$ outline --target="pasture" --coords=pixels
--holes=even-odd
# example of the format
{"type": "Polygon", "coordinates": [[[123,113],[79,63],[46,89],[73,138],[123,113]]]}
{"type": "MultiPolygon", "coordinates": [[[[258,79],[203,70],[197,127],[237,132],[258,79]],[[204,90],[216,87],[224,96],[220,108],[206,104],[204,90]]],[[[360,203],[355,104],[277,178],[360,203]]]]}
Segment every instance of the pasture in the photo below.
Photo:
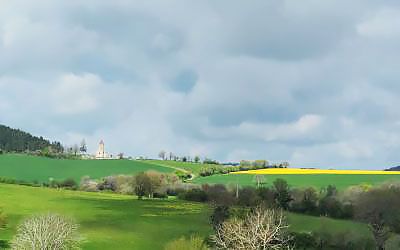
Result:
{"type": "MultiPolygon", "coordinates": [[[[375,185],[389,181],[400,181],[400,175],[384,175],[348,174],[344,175],[336,174],[284,174],[264,174],[262,177],[264,185],[270,186],[277,178],[285,179],[291,187],[314,187],[319,189],[328,185],[335,185],[338,189],[342,190],[350,186],[359,185],[375,185]]],[[[242,186],[252,186],[256,185],[255,174],[232,174],[220,175],[215,175],[206,177],[198,178],[193,181],[194,183],[203,184],[207,183],[210,184],[217,184],[219,183],[229,185],[234,185],[238,184],[242,186]]]]}
{"type": "Polygon", "coordinates": [[[154,170],[161,172],[174,172],[174,168],[169,168],[158,165],[152,164],[146,161],[122,160],[82,160],[56,159],[18,154],[4,154],[0,156],[0,177],[4,177],[31,182],[35,181],[42,182],[48,182],[50,177],[56,180],[63,180],[67,178],[73,178],[79,183],[82,176],[89,176],[92,178],[99,178],[111,175],[122,174],[132,174],[143,171],[154,170]]]}
{"type": "MultiPolygon", "coordinates": [[[[209,222],[210,209],[204,204],[180,201],[174,199],[164,200],[138,200],[133,196],[99,193],[92,193],[44,188],[37,188],[5,184],[0,184],[0,206],[8,218],[8,223],[6,229],[0,229],[0,240],[10,240],[15,233],[17,225],[24,217],[39,213],[54,212],[75,218],[81,226],[80,230],[85,240],[82,249],[162,249],[166,243],[177,238],[194,234],[204,237],[208,236],[212,231],[209,222]]],[[[308,232],[322,229],[331,234],[346,234],[353,231],[352,237],[366,239],[371,237],[366,225],[350,221],[294,214],[288,214],[288,221],[291,226],[289,230],[299,232],[308,232]]]]}

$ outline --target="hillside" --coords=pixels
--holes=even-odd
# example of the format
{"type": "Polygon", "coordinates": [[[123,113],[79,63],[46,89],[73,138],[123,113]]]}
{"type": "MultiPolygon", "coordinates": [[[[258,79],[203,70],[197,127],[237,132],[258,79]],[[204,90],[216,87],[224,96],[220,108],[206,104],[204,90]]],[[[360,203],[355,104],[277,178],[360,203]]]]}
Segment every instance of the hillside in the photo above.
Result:
{"type": "Polygon", "coordinates": [[[48,182],[50,177],[56,180],[63,180],[67,178],[72,178],[79,182],[82,176],[89,176],[92,178],[99,178],[111,175],[122,174],[132,174],[143,171],[154,170],[161,172],[174,172],[174,169],[152,164],[147,162],[128,160],[82,160],[60,159],[56,159],[20,154],[4,154],[0,156],[0,177],[12,178],[17,180],[28,181],[48,182]]]}
{"type": "Polygon", "coordinates": [[[43,149],[51,145],[55,150],[59,151],[62,147],[59,142],[55,142],[51,143],[50,141],[45,139],[41,137],[34,136],[29,133],[22,131],[18,129],[14,129],[0,124],[0,150],[8,152],[15,152],[34,151],[43,149]]]}
{"type": "MultiPolygon", "coordinates": [[[[83,249],[163,249],[166,243],[182,236],[189,236],[193,234],[205,237],[212,232],[209,222],[210,211],[204,204],[187,202],[178,200],[157,200],[141,201],[131,196],[99,193],[88,193],[84,192],[38,188],[0,184],[0,206],[9,219],[6,229],[1,232],[0,239],[10,240],[16,229],[16,225],[23,218],[32,214],[48,212],[54,212],[73,217],[80,224],[82,234],[85,239],[83,249]]],[[[372,239],[366,225],[350,221],[288,213],[288,222],[293,225],[289,230],[299,232],[309,232],[315,230],[323,230],[332,234],[352,232],[352,237],[364,240],[372,239]]]]}

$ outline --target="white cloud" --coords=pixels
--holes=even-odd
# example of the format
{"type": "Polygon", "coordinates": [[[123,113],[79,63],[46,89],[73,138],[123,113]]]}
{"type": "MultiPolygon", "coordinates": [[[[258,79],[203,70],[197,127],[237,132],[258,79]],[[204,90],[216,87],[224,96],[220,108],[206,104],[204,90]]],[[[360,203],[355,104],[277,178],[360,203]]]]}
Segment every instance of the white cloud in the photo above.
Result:
{"type": "Polygon", "coordinates": [[[72,74],[68,74],[62,76],[51,92],[51,95],[53,103],[51,104],[54,108],[54,110],[57,114],[61,114],[72,115],[91,112],[104,112],[101,110],[97,110],[100,104],[101,100],[97,99],[96,95],[102,87],[104,89],[104,84],[98,76],[91,74],[85,74],[81,76],[76,75],[72,74]]]}
{"type": "Polygon", "coordinates": [[[81,137],[85,137],[94,151],[99,139],[104,139],[110,151],[155,156],[161,148],[183,154],[200,154],[223,160],[239,160],[243,158],[267,158],[273,160],[291,160],[293,165],[345,165],[374,167],[395,164],[398,160],[397,153],[400,149],[400,140],[398,136],[400,77],[397,67],[400,62],[398,45],[399,5],[391,1],[313,1],[256,1],[249,4],[235,3],[231,1],[206,1],[197,3],[179,0],[166,3],[162,1],[133,1],[117,0],[109,3],[89,0],[84,2],[43,0],[35,3],[15,0],[3,2],[0,11],[0,122],[69,143],[79,143],[81,137]]]}

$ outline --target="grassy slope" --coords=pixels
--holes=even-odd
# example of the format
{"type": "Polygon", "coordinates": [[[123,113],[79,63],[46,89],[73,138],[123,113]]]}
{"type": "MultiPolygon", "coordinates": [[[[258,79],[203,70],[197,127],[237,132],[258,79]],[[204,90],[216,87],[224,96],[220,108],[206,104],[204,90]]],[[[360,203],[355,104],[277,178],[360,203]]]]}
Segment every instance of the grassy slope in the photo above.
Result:
{"type": "MultiPolygon", "coordinates": [[[[94,193],[28,187],[13,185],[0,184],[0,205],[8,217],[8,227],[4,230],[0,230],[0,239],[10,239],[15,232],[16,225],[23,218],[32,214],[51,211],[74,217],[81,226],[81,232],[86,239],[83,249],[162,249],[166,242],[184,235],[198,234],[205,237],[212,231],[208,223],[209,211],[205,205],[174,200],[162,201],[151,200],[147,201],[139,201],[130,196],[110,194],[94,193]]],[[[293,214],[289,214],[288,219],[292,231],[303,231],[307,232],[324,228],[331,233],[353,231],[356,237],[371,237],[366,225],[347,221],[293,214]]]]}
{"type": "Polygon", "coordinates": [[[107,194],[76,192],[70,191],[28,187],[0,184],[0,204],[8,218],[9,224],[6,230],[0,230],[0,239],[10,239],[15,232],[16,225],[22,218],[32,214],[51,211],[74,217],[81,226],[81,231],[86,239],[83,249],[162,249],[166,242],[184,235],[190,235],[196,233],[202,236],[208,235],[210,231],[208,223],[208,211],[203,204],[191,203],[173,200],[165,201],[139,201],[130,196],[107,194]]]}
{"type": "MultiPolygon", "coordinates": [[[[311,186],[318,188],[325,187],[330,184],[335,185],[339,189],[343,189],[349,186],[361,184],[367,184],[374,185],[383,182],[393,180],[400,181],[400,175],[340,175],[320,174],[315,175],[263,175],[266,184],[271,185],[275,179],[280,178],[285,179],[293,187],[307,187],[311,186]]],[[[238,183],[243,186],[248,185],[255,185],[254,175],[242,174],[241,175],[235,174],[229,174],[227,175],[217,175],[195,179],[193,183],[217,183],[230,184],[234,185],[238,183]]]]}
{"type": "Polygon", "coordinates": [[[211,167],[216,165],[198,163],[184,162],[171,161],[153,160],[149,160],[145,162],[148,162],[157,165],[161,166],[170,167],[178,169],[182,169],[195,174],[195,175],[199,175],[198,174],[203,167],[211,167]]]}
{"type": "Polygon", "coordinates": [[[160,166],[145,162],[125,160],[64,160],[22,155],[7,154],[3,155],[0,155],[0,176],[12,178],[19,180],[32,181],[47,182],[50,177],[58,180],[62,180],[71,177],[78,181],[79,181],[81,177],[87,175],[93,178],[98,178],[116,174],[131,174],[142,171],[150,170],[155,170],[161,172],[173,172],[173,169],[160,166]]]}

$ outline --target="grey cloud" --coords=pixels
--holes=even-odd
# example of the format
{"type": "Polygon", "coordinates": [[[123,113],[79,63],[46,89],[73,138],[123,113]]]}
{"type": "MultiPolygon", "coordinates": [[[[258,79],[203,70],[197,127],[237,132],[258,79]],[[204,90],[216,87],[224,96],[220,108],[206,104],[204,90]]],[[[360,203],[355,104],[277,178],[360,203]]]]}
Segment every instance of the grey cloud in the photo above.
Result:
{"type": "Polygon", "coordinates": [[[0,11],[0,122],[71,143],[79,141],[84,136],[93,148],[100,138],[105,139],[110,151],[154,156],[161,148],[183,154],[202,154],[222,160],[239,160],[243,158],[267,158],[273,160],[289,160],[295,165],[341,166],[379,168],[396,163],[400,142],[398,131],[400,122],[399,103],[398,44],[400,37],[394,23],[398,23],[399,4],[395,1],[316,1],[276,0],[245,3],[226,1],[189,2],[185,1],[125,1],[101,2],[97,1],[69,2],[44,0],[39,2],[13,1],[6,2],[0,11]],[[321,117],[321,122],[305,132],[302,128],[309,118],[321,117]],[[65,76],[75,76],[66,80],[60,91],[56,91],[65,76]],[[90,85],[90,78],[96,84],[90,85]]]}

